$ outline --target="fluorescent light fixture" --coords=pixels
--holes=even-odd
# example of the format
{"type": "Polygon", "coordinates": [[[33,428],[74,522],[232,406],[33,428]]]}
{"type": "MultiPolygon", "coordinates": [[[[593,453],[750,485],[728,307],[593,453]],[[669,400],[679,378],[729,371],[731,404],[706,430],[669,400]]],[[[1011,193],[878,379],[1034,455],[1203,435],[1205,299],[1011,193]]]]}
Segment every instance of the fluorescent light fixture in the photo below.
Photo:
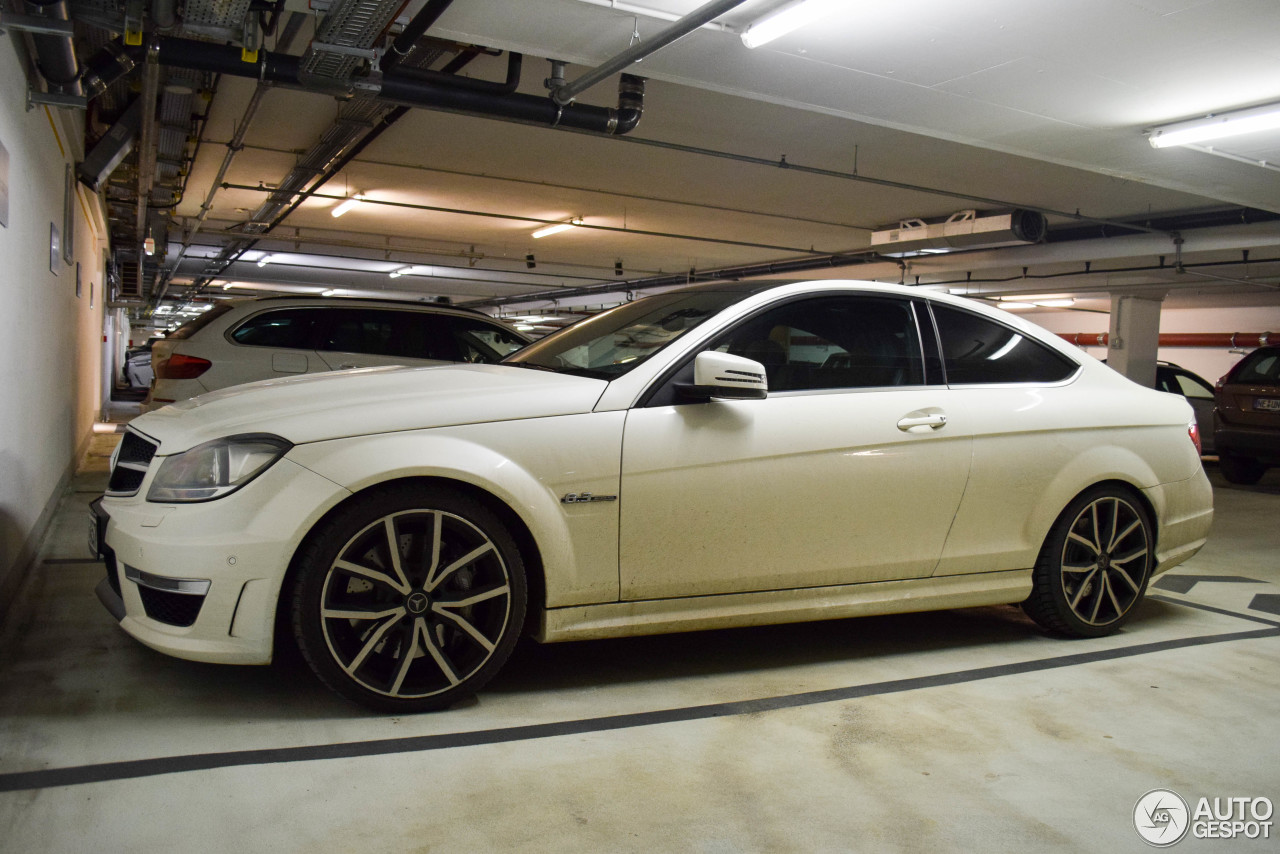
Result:
{"type": "Polygon", "coordinates": [[[756,48],[798,29],[814,22],[846,5],[848,0],[797,0],[750,24],[740,37],[747,48],[756,48]]]}
{"type": "Polygon", "coordinates": [[[340,217],[352,209],[355,205],[364,200],[365,196],[361,193],[357,193],[339,204],[331,211],[331,215],[335,218],[340,217]]]}
{"type": "Polygon", "coordinates": [[[331,289],[326,289],[321,292],[321,295],[326,297],[335,295],[337,290],[331,289]]]}
{"type": "Polygon", "coordinates": [[[389,277],[395,279],[409,273],[414,269],[414,265],[408,265],[396,269],[389,273],[389,277]]]}
{"type": "Polygon", "coordinates": [[[1151,146],[1157,148],[1194,144],[1262,131],[1280,129],[1280,102],[1249,109],[1208,116],[1204,118],[1174,123],[1153,128],[1148,131],[1151,146]]]}
{"type": "Polygon", "coordinates": [[[569,221],[548,226],[540,229],[532,233],[532,238],[537,239],[571,229],[582,222],[581,218],[575,217],[569,221]]]}
{"type": "Polygon", "coordinates": [[[257,267],[264,267],[270,263],[274,260],[274,255],[270,254],[265,254],[257,260],[257,267]]]}
{"type": "Polygon", "coordinates": [[[1016,296],[1004,296],[996,298],[1001,308],[1017,308],[1021,309],[1038,307],[1047,308],[1064,308],[1074,306],[1075,298],[1059,296],[1048,296],[1041,298],[1034,296],[1018,295],[1016,296]]]}
{"type": "Polygon", "coordinates": [[[531,331],[535,329],[535,327],[531,325],[525,324],[516,324],[515,328],[520,331],[531,331]]]}

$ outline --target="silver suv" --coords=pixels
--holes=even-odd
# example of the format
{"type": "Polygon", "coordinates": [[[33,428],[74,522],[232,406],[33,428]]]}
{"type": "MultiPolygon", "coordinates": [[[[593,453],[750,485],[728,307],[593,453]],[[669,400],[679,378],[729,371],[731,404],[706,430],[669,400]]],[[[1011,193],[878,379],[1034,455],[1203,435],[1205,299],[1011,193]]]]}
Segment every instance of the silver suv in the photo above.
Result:
{"type": "Polygon", "coordinates": [[[525,335],[479,312],[435,304],[419,304],[380,300],[320,299],[309,297],[275,297],[225,301],[153,344],[152,362],[155,378],[142,409],[146,411],[231,385],[301,374],[371,366],[496,362],[529,342],[525,335]]]}

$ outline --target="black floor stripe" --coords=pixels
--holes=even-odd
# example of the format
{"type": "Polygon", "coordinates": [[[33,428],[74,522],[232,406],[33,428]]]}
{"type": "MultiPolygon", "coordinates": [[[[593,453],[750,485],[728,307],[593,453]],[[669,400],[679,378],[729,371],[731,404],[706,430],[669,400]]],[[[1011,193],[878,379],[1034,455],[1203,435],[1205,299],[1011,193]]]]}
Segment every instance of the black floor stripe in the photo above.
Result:
{"type": "Polygon", "coordinates": [[[41,561],[42,564],[50,565],[94,564],[102,562],[99,558],[49,558],[41,561]]]}
{"type": "Polygon", "coordinates": [[[1280,623],[1257,615],[1237,612],[1201,603],[1178,599],[1173,599],[1155,594],[1146,596],[1146,598],[1168,604],[1172,604],[1245,620],[1273,627],[1280,628],[1280,623]]]}
{"type": "Polygon", "coordinates": [[[1150,586],[1156,589],[1160,589],[1182,594],[1186,594],[1199,583],[1230,583],[1267,584],[1268,582],[1241,576],[1222,576],[1202,574],[1164,574],[1150,586]]]}
{"type": "Polygon", "coordinates": [[[359,742],[188,755],[23,772],[0,774],[0,792],[5,792],[141,778],[167,774],[234,767],[399,754],[561,737],[770,711],[975,682],[998,677],[1039,672],[1192,647],[1252,639],[1280,637],[1279,627],[1227,634],[1187,638],[906,679],[742,701],[498,729],[359,742]]]}

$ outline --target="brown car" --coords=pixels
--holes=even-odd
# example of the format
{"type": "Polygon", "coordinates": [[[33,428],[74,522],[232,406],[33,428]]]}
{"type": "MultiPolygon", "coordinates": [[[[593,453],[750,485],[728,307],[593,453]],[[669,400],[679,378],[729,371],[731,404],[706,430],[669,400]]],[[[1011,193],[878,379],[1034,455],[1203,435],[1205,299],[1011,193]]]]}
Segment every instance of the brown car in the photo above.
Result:
{"type": "Polygon", "coordinates": [[[1223,475],[1230,483],[1256,484],[1269,467],[1280,465],[1280,346],[1273,345],[1256,349],[1234,366],[1217,384],[1215,392],[1214,437],[1223,475]]]}

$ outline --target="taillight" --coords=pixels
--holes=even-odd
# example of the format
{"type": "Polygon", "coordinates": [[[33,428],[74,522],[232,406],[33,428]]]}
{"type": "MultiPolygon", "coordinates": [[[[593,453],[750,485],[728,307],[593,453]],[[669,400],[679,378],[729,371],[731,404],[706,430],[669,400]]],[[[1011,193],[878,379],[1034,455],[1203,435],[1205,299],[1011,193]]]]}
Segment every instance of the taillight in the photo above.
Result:
{"type": "Polygon", "coordinates": [[[1188,424],[1188,433],[1198,455],[1202,455],[1202,441],[1197,421],[1193,420],[1188,424]]]}
{"type": "Polygon", "coordinates": [[[167,360],[161,361],[156,370],[158,379],[193,379],[198,377],[208,370],[213,364],[208,360],[181,354],[173,354],[167,360]]]}

